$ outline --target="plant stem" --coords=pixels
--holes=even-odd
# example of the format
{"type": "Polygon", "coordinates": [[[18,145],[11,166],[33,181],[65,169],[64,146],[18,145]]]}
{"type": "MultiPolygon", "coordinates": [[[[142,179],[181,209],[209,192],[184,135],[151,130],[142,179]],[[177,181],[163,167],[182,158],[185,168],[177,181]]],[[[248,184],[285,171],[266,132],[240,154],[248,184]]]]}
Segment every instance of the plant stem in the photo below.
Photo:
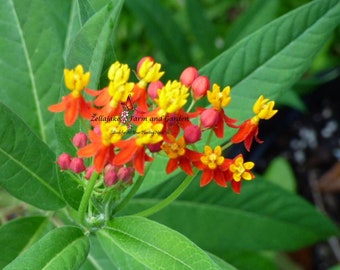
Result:
{"type": "Polygon", "coordinates": [[[80,223],[86,227],[87,227],[88,223],[86,220],[86,212],[92,192],[97,180],[98,174],[94,171],[89,181],[86,186],[85,191],[81,200],[79,208],[79,212],[78,214],[80,223]]]}
{"type": "Polygon", "coordinates": [[[112,211],[112,215],[113,215],[118,212],[126,206],[126,205],[135,194],[136,193],[143,182],[144,176],[142,176],[140,175],[135,183],[129,192],[124,198],[112,211]]]}
{"type": "Polygon", "coordinates": [[[190,175],[187,175],[187,176],[182,183],[178,186],[176,190],[163,200],[157,204],[147,209],[137,213],[134,215],[141,216],[145,216],[143,217],[149,216],[159,211],[164,208],[172,202],[177,198],[178,198],[181,193],[187,188],[193,179],[194,177],[190,175]]]}

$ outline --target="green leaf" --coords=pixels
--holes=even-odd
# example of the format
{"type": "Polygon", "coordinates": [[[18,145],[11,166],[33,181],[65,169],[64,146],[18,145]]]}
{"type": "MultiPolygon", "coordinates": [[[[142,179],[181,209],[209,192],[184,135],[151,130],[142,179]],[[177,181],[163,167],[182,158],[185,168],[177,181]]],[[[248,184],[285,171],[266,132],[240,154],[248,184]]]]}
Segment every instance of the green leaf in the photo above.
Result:
{"type": "Polygon", "coordinates": [[[330,270],[340,270],[340,264],[338,264],[332,267],[328,269],[330,270]]]}
{"type": "Polygon", "coordinates": [[[104,249],[107,253],[121,269],[191,269],[197,270],[202,269],[220,269],[209,257],[205,252],[200,249],[186,238],[177,232],[170,229],[165,226],[141,217],[131,216],[117,218],[110,222],[107,227],[98,232],[98,237],[104,249]]]}
{"type": "Polygon", "coordinates": [[[296,181],[293,170],[292,169],[288,161],[282,157],[278,157],[271,161],[264,174],[264,178],[267,179],[273,183],[288,191],[292,192],[296,192],[296,181]]]}
{"type": "Polygon", "coordinates": [[[122,6],[124,0],[111,0],[109,3],[87,20],[85,24],[78,33],[71,46],[66,62],[67,68],[74,68],[77,64],[82,64],[85,70],[90,70],[91,74],[91,80],[89,87],[96,89],[99,85],[101,73],[102,73],[107,50],[112,48],[110,46],[122,6]]]}
{"type": "Polygon", "coordinates": [[[279,105],[284,105],[289,106],[296,109],[301,111],[302,112],[306,112],[307,110],[306,106],[303,101],[301,97],[298,94],[298,93],[291,88],[290,89],[284,90],[282,93],[276,100],[279,105]]]}
{"type": "Polygon", "coordinates": [[[216,33],[215,28],[205,15],[205,11],[202,7],[199,1],[195,0],[186,0],[186,12],[190,25],[191,31],[195,38],[197,45],[200,46],[203,51],[206,58],[210,58],[216,56],[216,45],[215,47],[216,33]]]}
{"type": "Polygon", "coordinates": [[[91,235],[89,239],[90,239],[90,252],[84,265],[79,269],[84,270],[107,270],[105,269],[114,270],[119,269],[114,263],[111,258],[107,255],[105,251],[101,246],[99,242],[97,237],[95,235],[91,235]]]}
{"type": "Polygon", "coordinates": [[[154,42],[156,47],[162,51],[169,62],[186,64],[190,62],[188,47],[180,27],[176,23],[173,18],[173,14],[162,6],[159,1],[155,0],[142,1],[138,0],[126,0],[126,5],[135,15],[138,19],[139,22],[143,23],[146,30],[154,42]]]}
{"type": "Polygon", "coordinates": [[[60,270],[79,269],[85,260],[89,250],[89,241],[88,239],[79,228],[67,226],[69,227],[64,227],[58,228],[50,232],[33,245],[3,269],[6,270],[16,270],[20,269],[31,270],[44,269],[48,270],[53,269],[60,270]]]}
{"type": "Polygon", "coordinates": [[[274,19],[279,7],[280,1],[276,0],[267,1],[259,0],[255,0],[252,4],[237,20],[232,26],[227,36],[226,41],[226,45],[229,46],[235,43],[245,37],[246,37],[274,19]]]}
{"type": "Polygon", "coordinates": [[[237,269],[222,259],[211,253],[207,252],[206,252],[209,256],[220,268],[220,269],[227,270],[235,270],[237,269]]]}
{"type": "Polygon", "coordinates": [[[289,89],[309,67],[314,57],[327,41],[334,29],[339,24],[340,16],[340,2],[336,0],[316,0],[289,13],[273,21],[242,40],[216,58],[199,71],[203,74],[208,75],[213,83],[217,83],[222,86],[231,85],[232,89],[232,100],[227,109],[229,115],[243,121],[252,115],[252,107],[257,98],[262,94],[269,98],[274,99],[285,89],[289,89]]]}
{"type": "MultiPolygon", "coordinates": [[[[285,250],[294,250],[317,242],[340,233],[336,227],[330,220],[301,198],[286,191],[258,176],[254,181],[244,183],[240,195],[233,193],[231,189],[224,189],[212,183],[203,189],[199,187],[199,175],[178,199],[158,213],[154,214],[151,218],[182,233],[188,237],[202,248],[218,255],[222,252],[232,251],[285,250]]],[[[157,188],[131,201],[129,205],[122,214],[132,214],[150,207],[157,203],[168,194],[168,190],[178,185],[179,181],[174,180],[164,184],[162,188],[157,188]]]]}
{"type": "Polygon", "coordinates": [[[66,34],[66,28],[65,26],[68,16],[70,0],[60,0],[57,6],[43,0],[4,0],[0,2],[0,9],[1,13],[0,24],[1,33],[0,38],[0,66],[1,72],[0,77],[1,91],[1,101],[17,113],[39,136],[44,142],[53,143],[54,139],[53,114],[47,111],[47,107],[55,102],[58,98],[60,81],[62,76],[63,60],[62,55],[64,47],[64,41],[66,34]]]}
{"type": "Polygon", "coordinates": [[[7,248],[2,248],[2,252],[0,254],[0,267],[1,269],[8,264],[20,254],[24,250],[35,242],[43,235],[48,231],[50,227],[50,223],[46,217],[25,217],[27,218],[22,218],[11,221],[0,227],[0,246],[7,248]]]}
{"type": "Polygon", "coordinates": [[[60,208],[64,206],[64,201],[59,191],[58,182],[56,171],[55,156],[51,151],[26,125],[23,121],[0,102],[0,121],[4,128],[0,130],[0,185],[6,189],[10,193],[14,196],[41,209],[52,210],[60,208]]]}

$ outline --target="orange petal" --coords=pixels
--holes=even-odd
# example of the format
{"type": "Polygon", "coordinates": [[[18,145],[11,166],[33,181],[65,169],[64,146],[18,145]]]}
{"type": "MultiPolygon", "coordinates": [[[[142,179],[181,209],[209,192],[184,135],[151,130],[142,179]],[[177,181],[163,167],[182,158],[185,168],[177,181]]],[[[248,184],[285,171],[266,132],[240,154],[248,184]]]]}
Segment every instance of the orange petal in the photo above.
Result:
{"type": "Polygon", "coordinates": [[[78,150],[77,155],[81,157],[91,157],[95,155],[99,149],[99,148],[98,144],[90,143],[92,144],[87,145],[84,147],[78,150]]]}
{"type": "Polygon", "coordinates": [[[232,188],[235,193],[240,194],[241,186],[241,180],[240,182],[232,181],[232,188]]]}
{"type": "Polygon", "coordinates": [[[61,112],[65,110],[66,108],[66,103],[65,105],[64,101],[61,102],[57,104],[52,105],[48,107],[48,110],[52,112],[61,112]]]}
{"type": "Polygon", "coordinates": [[[109,151],[109,147],[102,147],[98,152],[95,157],[94,160],[94,164],[95,168],[98,173],[102,172],[102,169],[103,171],[105,165],[107,164],[108,160],[109,151]]]}
{"type": "Polygon", "coordinates": [[[66,126],[72,126],[77,119],[78,118],[79,110],[79,98],[70,98],[68,102],[67,103],[66,111],[65,112],[64,119],[66,126]]]}

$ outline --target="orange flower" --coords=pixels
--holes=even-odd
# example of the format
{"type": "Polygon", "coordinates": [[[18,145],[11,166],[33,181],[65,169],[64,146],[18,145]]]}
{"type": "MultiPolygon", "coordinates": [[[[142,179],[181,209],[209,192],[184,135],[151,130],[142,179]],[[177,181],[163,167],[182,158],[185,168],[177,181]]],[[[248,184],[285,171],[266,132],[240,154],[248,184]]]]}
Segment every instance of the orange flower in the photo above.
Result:
{"type": "Polygon", "coordinates": [[[233,136],[231,140],[233,143],[237,143],[244,142],[245,147],[249,152],[254,138],[258,143],[264,142],[258,138],[258,133],[259,129],[258,125],[260,120],[263,119],[267,120],[273,117],[277,112],[277,110],[273,110],[275,103],[274,101],[269,101],[269,99],[266,99],[261,95],[255,103],[253,109],[255,116],[247,120],[240,125],[237,133],[233,136]]]}
{"type": "Polygon", "coordinates": [[[103,168],[109,163],[113,164],[113,160],[115,156],[114,147],[115,144],[120,141],[123,136],[127,131],[127,126],[123,125],[118,121],[113,121],[109,122],[101,122],[100,128],[100,132],[89,131],[89,138],[91,142],[90,144],[78,150],[78,156],[83,157],[90,157],[94,156],[94,164],[95,168],[98,173],[102,172],[103,168]]]}
{"type": "Polygon", "coordinates": [[[134,166],[137,171],[142,175],[144,174],[144,169],[145,161],[151,161],[154,159],[147,155],[145,151],[145,146],[155,144],[163,140],[161,133],[163,128],[163,124],[159,123],[154,124],[148,116],[136,129],[136,137],[123,141],[116,143],[116,146],[120,148],[120,152],[116,156],[114,160],[114,165],[122,165],[130,161],[133,161],[134,166]]]}
{"type": "Polygon", "coordinates": [[[222,156],[222,150],[221,146],[216,146],[214,150],[209,146],[206,145],[204,149],[204,155],[201,155],[199,162],[194,162],[195,166],[203,171],[202,177],[200,183],[201,187],[207,185],[213,180],[219,185],[223,187],[227,186],[228,176],[225,172],[229,169],[230,160],[226,159],[222,156]]]}
{"type": "Polygon", "coordinates": [[[238,156],[234,158],[232,162],[229,166],[229,173],[230,175],[232,188],[235,193],[240,193],[241,185],[241,180],[245,180],[249,181],[255,178],[254,174],[250,171],[254,166],[255,165],[252,161],[246,162],[245,163],[242,154],[239,154],[238,156]]]}
{"type": "Polygon", "coordinates": [[[226,123],[229,127],[233,127],[233,128],[237,127],[234,124],[237,120],[231,118],[226,115],[223,108],[229,105],[229,104],[231,100],[230,93],[231,89],[229,86],[225,87],[221,92],[220,86],[214,83],[212,91],[207,91],[207,96],[208,100],[212,105],[214,110],[218,112],[218,117],[217,122],[213,129],[215,133],[218,138],[223,138],[224,136],[224,123],[226,123]]]}
{"type": "Polygon", "coordinates": [[[65,84],[68,89],[72,91],[71,93],[66,96],[62,97],[62,101],[60,103],[49,106],[48,110],[52,112],[60,112],[65,111],[64,119],[66,126],[72,126],[78,118],[79,114],[83,117],[87,119],[91,119],[91,102],[86,102],[81,93],[86,86],[89,82],[90,78],[90,72],[84,73],[83,66],[79,65],[75,69],[71,70],[65,69],[64,74],[65,84]]]}
{"type": "Polygon", "coordinates": [[[169,140],[170,138],[171,143],[166,143],[161,146],[170,159],[169,160],[166,169],[166,171],[168,174],[172,172],[180,166],[181,169],[189,175],[193,175],[192,165],[191,161],[198,161],[202,155],[187,148],[184,137],[182,137],[177,140],[171,135],[169,135],[169,140]]]}

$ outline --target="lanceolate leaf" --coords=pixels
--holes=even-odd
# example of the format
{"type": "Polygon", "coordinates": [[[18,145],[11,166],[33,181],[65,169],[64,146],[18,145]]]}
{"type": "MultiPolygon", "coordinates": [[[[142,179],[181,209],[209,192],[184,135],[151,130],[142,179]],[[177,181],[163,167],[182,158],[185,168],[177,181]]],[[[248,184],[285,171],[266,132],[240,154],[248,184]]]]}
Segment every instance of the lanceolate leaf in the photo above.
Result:
{"type": "Polygon", "coordinates": [[[162,6],[161,1],[151,0],[144,1],[136,0],[127,0],[126,4],[128,7],[144,25],[146,29],[158,48],[162,50],[169,62],[174,62],[178,64],[186,64],[190,62],[189,51],[180,27],[176,23],[173,18],[173,14],[162,6]]]}
{"type": "Polygon", "coordinates": [[[14,196],[39,208],[51,210],[60,208],[64,206],[64,202],[59,191],[58,182],[56,171],[55,157],[47,145],[42,142],[25,124],[21,119],[0,103],[0,121],[2,125],[0,132],[0,185],[6,189],[10,193],[14,196]]]}
{"type": "Polygon", "coordinates": [[[35,242],[44,234],[49,230],[50,224],[46,217],[29,217],[25,218],[17,219],[6,224],[0,227],[0,244],[1,248],[0,257],[0,267],[1,269],[8,264],[27,248],[35,242]]]}
{"type": "Polygon", "coordinates": [[[270,98],[274,98],[278,96],[280,92],[290,88],[292,84],[297,81],[310,65],[313,58],[322,47],[330,36],[335,27],[339,24],[340,16],[340,2],[337,0],[316,0],[289,13],[266,25],[247,37],[243,39],[228,50],[216,58],[201,70],[202,73],[210,76],[212,82],[218,83],[223,86],[228,85],[232,86],[232,102],[228,108],[230,115],[241,120],[248,118],[252,113],[252,105],[261,93],[270,98]]]}
{"type": "Polygon", "coordinates": [[[112,0],[109,3],[87,20],[83,27],[75,37],[70,49],[66,62],[67,68],[74,68],[77,64],[82,64],[85,70],[90,70],[91,76],[90,87],[97,89],[102,71],[103,66],[105,59],[106,52],[112,41],[114,30],[115,29],[122,5],[123,1],[119,0],[116,1],[112,0]]]}
{"type": "Polygon", "coordinates": [[[33,245],[8,265],[3,270],[16,270],[20,269],[33,270],[42,269],[46,270],[57,269],[79,269],[85,260],[89,250],[89,242],[88,237],[85,236],[79,228],[73,227],[63,227],[53,230],[33,245]]]}
{"type": "MultiPolygon", "coordinates": [[[[286,191],[258,176],[251,182],[244,183],[240,195],[234,194],[230,188],[224,189],[212,183],[204,188],[199,188],[199,177],[198,175],[191,185],[179,199],[151,217],[156,220],[182,233],[188,237],[202,248],[211,252],[223,252],[241,250],[293,250],[326,239],[331,236],[340,233],[334,224],[305,201],[297,196],[286,191]]],[[[126,210],[125,214],[131,214],[151,206],[157,203],[168,194],[168,185],[178,185],[178,180],[173,183],[167,182],[163,189],[159,188],[132,201],[126,210]]]]}
{"type": "Polygon", "coordinates": [[[39,136],[43,141],[51,143],[54,139],[53,115],[47,111],[47,107],[58,99],[59,93],[59,87],[62,74],[63,62],[62,55],[66,30],[65,24],[69,16],[68,12],[70,1],[66,0],[58,1],[58,4],[52,4],[48,1],[40,0],[4,0],[0,2],[0,27],[1,31],[0,40],[0,67],[1,101],[19,114],[39,136]]]}
{"type": "Polygon", "coordinates": [[[209,257],[205,252],[200,249],[186,238],[177,232],[170,229],[165,226],[141,217],[131,216],[117,218],[110,222],[107,227],[98,232],[98,236],[103,248],[121,269],[151,269],[155,270],[160,269],[190,269],[197,270],[220,269],[209,257]]]}

